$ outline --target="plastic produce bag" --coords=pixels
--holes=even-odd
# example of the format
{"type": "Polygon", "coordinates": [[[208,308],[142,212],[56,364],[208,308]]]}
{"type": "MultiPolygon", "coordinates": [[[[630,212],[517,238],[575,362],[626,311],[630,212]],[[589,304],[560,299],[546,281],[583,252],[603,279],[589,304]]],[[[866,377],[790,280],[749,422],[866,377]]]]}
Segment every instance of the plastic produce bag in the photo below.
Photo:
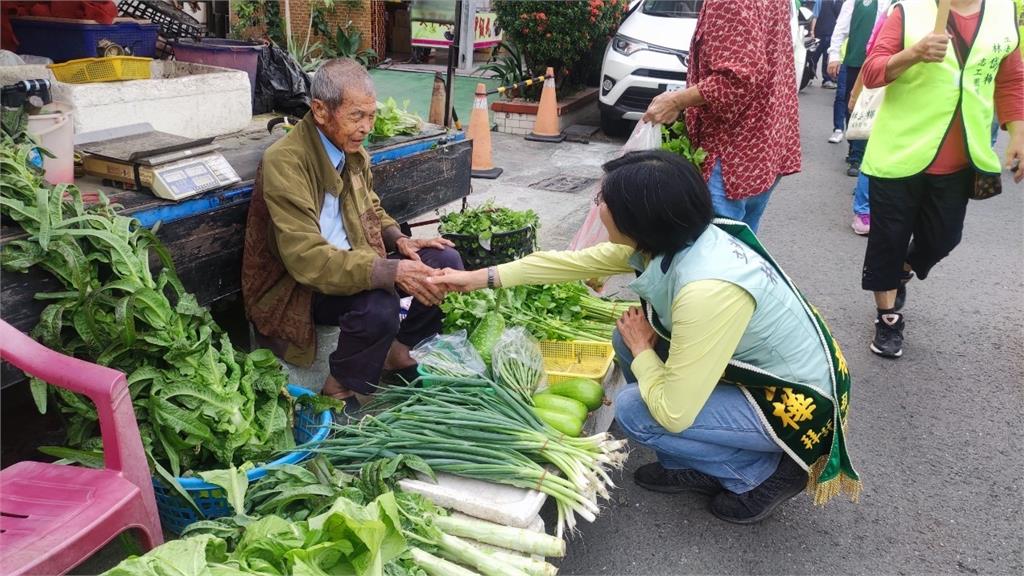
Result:
{"type": "MultiPolygon", "coordinates": [[[[569,250],[578,250],[590,247],[600,243],[608,241],[607,231],[600,219],[599,205],[593,205],[590,210],[583,224],[575,234],[569,246],[569,250]]],[[[662,145],[662,134],[661,125],[639,121],[625,145],[620,149],[619,156],[635,151],[660,149],[662,145]]],[[[599,183],[594,186],[592,194],[596,195],[599,189],[599,183]]]]}
{"type": "Polygon", "coordinates": [[[423,341],[414,347],[410,352],[411,357],[416,360],[419,365],[424,371],[434,375],[458,378],[480,378],[486,374],[486,366],[480,355],[469,342],[465,329],[449,334],[438,334],[423,341]]]}
{"type": "Polygon", "coordinates": [[[537,340],[523,327],[512,327],[504,331],[492,353],[492,372],[497,380],[515,394],[519,395],[528,403],[532,403],[530,397],[545,378],[543,355],[537,340]]]}
{"type": "Polygon", "coordinates": [[[653,150],[660,149],[662,144],[662,128],[661,124],[639,121],[631,135],[620,151],[620,156],[629,152],[645,150],[653,150]]]}
{"type": "Polygon", "coordinates": [[[301,67],[286,51],[274,45],[270,45],[261,50],[259,56],[253,102],[253,115],[275,111],[301,118],[310,109],[310,80],[301,67]]]}

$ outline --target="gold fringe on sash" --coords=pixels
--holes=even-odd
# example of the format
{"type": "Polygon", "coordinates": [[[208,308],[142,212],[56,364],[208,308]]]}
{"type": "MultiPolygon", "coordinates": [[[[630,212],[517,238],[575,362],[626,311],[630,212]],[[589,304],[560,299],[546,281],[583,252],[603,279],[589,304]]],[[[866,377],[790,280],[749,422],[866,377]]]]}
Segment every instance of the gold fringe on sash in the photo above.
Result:
{"type": "Polygon", "coordinates": [[[824,505],[833,498],[845,493],[850,498],[851,502],[858,502],[862,488],[862,481],[851,478],[841,471],[837,476],[824,482],[817,481],[829,459],[829,454],[825,453],[808,470],[809,477],[806,490],[812,497],[815,505],[824,505]]]}

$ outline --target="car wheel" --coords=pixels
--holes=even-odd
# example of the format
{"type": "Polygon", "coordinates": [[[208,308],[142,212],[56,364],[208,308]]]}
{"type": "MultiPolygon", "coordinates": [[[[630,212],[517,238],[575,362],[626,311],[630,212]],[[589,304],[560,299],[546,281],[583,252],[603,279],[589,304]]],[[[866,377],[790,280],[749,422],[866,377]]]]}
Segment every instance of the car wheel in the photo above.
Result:
{"type": "Polygon", "coordinates": [[[629,133],[630,127],[630,122],[603,110],[601,113],[601,128],[603,133],[609,137],[618,137],[625,136],[629,133]]]}

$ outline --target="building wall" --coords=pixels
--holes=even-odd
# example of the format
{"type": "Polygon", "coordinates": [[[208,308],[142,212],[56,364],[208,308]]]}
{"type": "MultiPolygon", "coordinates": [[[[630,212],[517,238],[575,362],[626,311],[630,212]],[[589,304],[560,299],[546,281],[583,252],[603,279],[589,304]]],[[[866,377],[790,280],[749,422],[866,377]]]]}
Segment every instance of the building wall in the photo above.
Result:
{"type": "MultiPolygon", "coordinates": [[[[382,3],[378,0],[334,0],[332,10],[328,12],[327,19],[329,26],[332,31],[337,27],[351,21],[353,26],[362,34],[362,48],[372,47],[383,55],[384,37],[382,24],[378,22],[378,34],[374,35],[374,13],[383,11],[374,5],[382,3]]],[[[317,0],[288,0],[293,37],[298,42],[304,42],[310,26],[311,2],[316,4],[317,0]]],[[[285,13],[285,0],[276,0],[280,6],[280,13],[283,19],[285,13]]],[[[230,20],[232,27],[236,22],[235,12],[232,8],[230,20]]],[[[315,38],[309,42],[316,42],[315,38]]]]}
{"type": "MultiPolygon", "coordinates": [[[[372,32],[372,11],[371,0],[334,0],[332,10],[326,15],[330,30],[334,31],[337,26],[342,26],[351,21],[354,28],[360,31],[362,35],[362,48],[370,48],[373,37],[372,32]]],[[[311,0],[294,0],[289,0],[293,36],[300,42],[304,41],[309,27],[311,6],[311,0]]],[[[284,0],[279,0],[282,17],[284,14],[284,0]]]]}

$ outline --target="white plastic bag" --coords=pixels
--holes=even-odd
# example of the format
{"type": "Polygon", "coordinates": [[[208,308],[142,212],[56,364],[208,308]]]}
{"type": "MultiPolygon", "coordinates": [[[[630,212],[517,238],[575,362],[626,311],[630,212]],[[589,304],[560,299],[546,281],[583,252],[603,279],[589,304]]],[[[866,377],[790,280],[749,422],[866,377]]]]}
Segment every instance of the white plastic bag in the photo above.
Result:
{"type": "MultiPolygon", "coordinates": [[[[584,222],[574,236],[569,246],[569,250],[578,250],[590,247],[608,240],[607,231],[600,220],[599,205],[593,205],[590,210],[584,222]]],[[[662,145],[662,134],[661,125],[639,121],[630,137],[620,150],[619,156],[635,151],[660,149],[662,145]]],[[[590,193],[595,196],[598,191],[600,185],[598,182],[590,193]]]]}
{"type": "Polygon", "coordinates": [[[620,156],[633,151],[660,149],[662,144],[662,137],[661,124],[655,124],[639,121],[631,135],[620,151],[620,156]]]}

